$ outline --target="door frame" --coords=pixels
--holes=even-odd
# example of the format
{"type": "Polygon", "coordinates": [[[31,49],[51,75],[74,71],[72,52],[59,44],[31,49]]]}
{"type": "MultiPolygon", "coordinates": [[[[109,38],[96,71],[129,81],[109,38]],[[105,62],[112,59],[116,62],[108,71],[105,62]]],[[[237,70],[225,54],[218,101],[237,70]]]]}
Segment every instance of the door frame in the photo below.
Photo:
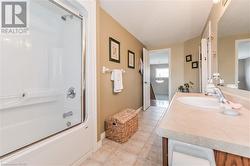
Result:
{"type": "Polygon", "coordinates": [[[142,83],[143,91],[143,110],[145,111],[149,108],[151,104],[150,103],[150,66],[148,69],[147,67],[150,62],[149,61],[149,50],[148,50],[145,48],[143,48],[143,79],[142,83]]]}
{"type": "Polygon", "coordinates": [[[208,57],[208,39],[206,38],[202,38],[200,44],[200,53],[201,53],[199,69],[200,69],[200,89],[202,93],[204,93],[206,89],[208,83],[209,75],[209,71],[207,71],[211,68],[209,68],[208,57]]]}
{"type": "Polygon", "coordinates": [[[243,39],[235,40],[235,84],[238,88],[239,83],[238,80],[239,82],[238,75],[238,46],[240,42],[249,41],[250,41],[250,38],[246,38],[248,39],[243,39]]]}
{"type": "Polygon", "coordinates": [[[168,66],[169,64],[169,82],[168,86],[169,84],[168,91],[168,99],[171,100],[172,92],[172,88],[171,90],[172,86],[171,83],[172,79],[172,75],[171,68],[172,68],[171,63],[171,48],[165,48],[161,49],[149,50],[149,54],[154,53],[169,53],[168,57],[169,61],[168,66]]]}
{"type": "Polygon", "coordinates": [[[212,34],[211,25],[211,21],[209,20],[205,28],[204,32],[202,36],[202,39],[206,39],[207,44],[206,49],[207,63],[206,61],[207,65],[207,78],[210,79],[212,78],[212,73],[216,72],[218,71],[217,56],[216,57],[212,57],[212,34]],[[213,61],[215,64],[212,66],[213,61]]]}
{"type": "Polygon", "coordinates": [[[200,82],[201,92],[205,92],[204,91],[208,83],[208,79],[209,81],[212,77],[212,73],[217,72],[218,70],[218,57],[212,57],[212,35],[211,24],[211,20],[209,20],[204,30],[200,44],[201,46],[200,51],[201,49],[202,58],[205,58],[203,59],[199,59],[201,60],[201,64],[203,64],[199,69],[201,69],[201,78],[200,76],[201,81],[200,82]],[[205,44],[205,51],[203,45],[203,44],[205,44]],[[212,65],[214,61],[214,65],[212,67],[212,65]],[[204,67],[204,63],[205,65],[206,63],[205,68],[204,67]]]}

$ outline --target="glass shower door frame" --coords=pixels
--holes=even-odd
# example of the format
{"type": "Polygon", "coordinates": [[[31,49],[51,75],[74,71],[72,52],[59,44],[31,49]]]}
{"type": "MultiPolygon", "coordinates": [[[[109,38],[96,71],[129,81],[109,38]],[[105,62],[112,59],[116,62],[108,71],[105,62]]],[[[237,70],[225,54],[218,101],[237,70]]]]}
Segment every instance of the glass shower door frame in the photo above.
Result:
{"type": "Polygon", "coordinates": [[[83,16],[78,13],[80,12],[76,12],[71,9],[61,2],[60,2],[56,0],[47,0],[53,5],[55,5],[60,8],[72,14],[78,18],[80,19],[81,29],[80,33],[81,37],[81,76],[80,81],[81,79],[80,89],[81,97],[80,95],[81,115],[81,120],[80,122],[62,130],[54,133],[37,140],[38,141],[33,142],[8,153],[1,156],[0,155],[0,159],[11,154],[16,152],[20,150],[33,145],[37,143],[52,137],[61,133],[65,131],[73,128],[86,122],[88,114],[86,113],[85,104],[86,99],[85,96],[85,67],[86,49],[86,42],[85,33],[86,25],[83,21],[83,16]]]}
{"type": "MultiPolygon", "coordinates": [[[[81,60],[82,64],[81,65],[82,70],[81,79],[81,123],[79,123],[70,127],[64,130],[60,132],[62,132],[78,125],[85,122],[87,118],[87,116],[85,106],[85,82],[86,84],[85,77],[85,64],[86,58],[85,60],[86,54],[85,48],[86,46],[85,34],[85,30],[82,29],[85,28],[85,24],[83,22],[83,16],[77,11],[73,11],[75,10],[71,9],[59,1],[57,0],[47,0],[59,7],[69,12],[80,19],[81,21],[81,55],[82,53],[81,60]]],[[[56,134],[58,134],[57,132],[56,134]]]]}

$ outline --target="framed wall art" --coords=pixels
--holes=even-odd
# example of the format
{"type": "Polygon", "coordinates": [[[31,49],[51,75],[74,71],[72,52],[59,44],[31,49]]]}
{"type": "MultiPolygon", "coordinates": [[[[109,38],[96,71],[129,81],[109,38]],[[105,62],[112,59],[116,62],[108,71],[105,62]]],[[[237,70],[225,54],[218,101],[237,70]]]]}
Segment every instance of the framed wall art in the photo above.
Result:
{"type": "Polygon", "coordinates": [[[117,63],[120,63],[120,42],[110,37],[109,40],[109,60],[117,63]]]}
{"type": "Polygon", "coordinates": [[[128,51],[128,67],[131,68],[135,68],[135,53],[129,50],[128,51]]]}
{"type": "Polygon", "coordinates": [[[198,68],[198,61],[194,61],[196,62],[192,62],[192,68],[198,68]]]}
{"type": "Polygon", "coordinates": [[[192,61],[192,55],[190,54],[191,55],[186,55],[186,62],[188,62],[192,61]]]}

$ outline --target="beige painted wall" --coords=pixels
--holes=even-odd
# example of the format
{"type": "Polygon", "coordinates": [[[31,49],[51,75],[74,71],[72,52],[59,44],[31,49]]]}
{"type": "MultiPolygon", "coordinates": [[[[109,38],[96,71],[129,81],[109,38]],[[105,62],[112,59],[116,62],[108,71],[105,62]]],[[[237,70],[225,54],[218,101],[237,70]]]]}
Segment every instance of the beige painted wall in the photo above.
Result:
{"type": "Polygon", "coordinates": [[[171,49],[170,66],[170,70],[171,74],[170,83],[171,88],[170,93],[170,99],[172,98],[175,93],[178,89],[178,87],[184,83],[184,43],[177,43],[175,44],[174,44],[163,46],[159,48],[149,48],[149,50],[155,50],[159,49],[170,48],[171,49]]]}
{"type": "Polygon", "coordinates": [[[98,58],[98,91],[97,89],[98,97],[98,139],[100,135],[104,130],[104,122],[107,117],[122,110],[126,108],[130,108],[137,109],[142,106],[142,77],[139,73],[139,59],[142,54],[143,44],[140,42],[109,15],[105,11],[99,7],[97,11],[98,30],[97,31],[98,58]],[[111,75],[110,73],[102,74],[101,69],[102,65],[111,69],[123,69],[127,72],[123,76],[123,81],[124,89],[121,93],[115,94],[113,92],[113,85],[110,79],[111,75]],[[120,63],[117,63],[109,61],[109,37],[112,37],[120,42],[121,56],[120,63]],[[136,57],[135,62],[136,66],[134,70],[127,67],[127,59],[128,49],[134,52],[136,57]]]}
{"type": "MultiPolygon", "coordinates": [[[[193,89],[192,87],[190,90],[192,92],[199,92],[199,70],[198,68],[194,69],[192,69],[192,62],[188,62],[184,62],[184,82],[187,83],[190,81],[194,83],[193,89]]],[[[199,61],[199,47],[201,39],[201,38],[199,35],[198,37],[191,39],[185,42],[184,43],[184,56],[191,54],[192,54],[192,61],[199,61]]],[[[183,60],[185,61],[185,59],[183,60]]]]}
{"type": "Polygon", "coordinates": [[[234,84],[235,82],[235,62],[236,58],[235,49],[235,41],[237,40],[250,38],[250,34],[237,34],[239,35],[234,35],[230,36],[222,37],[218,39],[218,61],[219,67],[218,65],[218,70],[224,80],[226,84],[234,84]]]}

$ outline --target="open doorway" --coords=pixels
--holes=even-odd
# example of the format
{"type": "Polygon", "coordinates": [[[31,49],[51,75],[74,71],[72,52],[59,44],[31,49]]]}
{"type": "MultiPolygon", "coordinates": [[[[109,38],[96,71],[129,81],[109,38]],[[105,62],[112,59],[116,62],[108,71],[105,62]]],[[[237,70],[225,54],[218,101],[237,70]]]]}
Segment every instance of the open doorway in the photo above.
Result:
{"type": "Polygon", "coordinates": [[[250,39],[244,39],[240,40],[236,40],[236,58],[235,63],[236,61],[235,69],[236,73],[235,71],[236,77],[235,75],[236,81],[236,85],[238,85],[238,88],[244,90],[250,90],[250,73],[249,75],[250,69],[250,39]]]}
{"type": "Polygon", "coordinates": [[[161,50],[157,50],[149,51],[150,72],[150,97],[151,103],[150,101],[151,106],[166,107],[168,106],[169,96],[169,91],[170,87],[169,84],[170,83],[169,76],[169,56],[170,52],[169,49],[163,49],[161,50]]]}

